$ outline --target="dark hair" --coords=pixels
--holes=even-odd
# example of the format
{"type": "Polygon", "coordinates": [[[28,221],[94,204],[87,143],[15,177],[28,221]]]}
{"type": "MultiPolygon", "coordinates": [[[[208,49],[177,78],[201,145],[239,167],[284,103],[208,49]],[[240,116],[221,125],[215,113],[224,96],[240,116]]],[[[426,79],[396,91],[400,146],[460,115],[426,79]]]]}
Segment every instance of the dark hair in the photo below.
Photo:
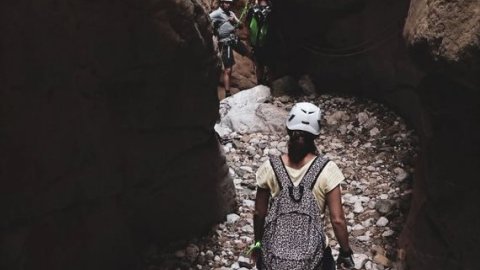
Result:
{"type": "Polygon", "coordinates": [[[319,136],[305,131],[299,130],[291,130],[287,128],[287,133],[290,137],[291,138],[296,135],[297,136],[301,136],[308,140],[314,140],[319,136]]]}
{"type": "Polygon", "coordinates": [[[287,132],[290,137],[288,144],[288,156],[294,163],[298,162],[306,156],[309,153],[316,155],[320,154],[319,153],[314,141],[318,136],[304,131],[296,130],[291,130],[287,129],[287,132]],[[298,141],[302,136],[303,140],[303,145],[299,145],[298,141]]]}

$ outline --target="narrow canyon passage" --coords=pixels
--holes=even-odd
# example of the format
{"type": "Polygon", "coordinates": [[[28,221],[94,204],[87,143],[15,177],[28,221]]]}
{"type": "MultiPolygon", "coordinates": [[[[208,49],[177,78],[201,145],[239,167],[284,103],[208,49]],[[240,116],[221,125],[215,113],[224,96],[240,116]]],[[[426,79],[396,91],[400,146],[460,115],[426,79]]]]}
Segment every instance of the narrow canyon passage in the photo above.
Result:
{"type": "MultiPolygon", "coordinates": [[[[318,104],[323,109],[322,132],[316,143],[317,147],[321,154],[327,156],[341,168],[346,178],[342,185],[342,196],[350,234],[350,242],[355,253],[354,258],[357,269],[398,269],[403,262],[398,259],[398,239],[405,223],[411,199],[413,166],[418,150],[418,139],[413,130],[397,115],[386,107],[370,100],[344,96],[322,95],[317,97],[313,96],[292,98],[287,96],[268,98],[266,103],[288,112],[295,102],[306,101],[318,104]]],[[[253,126],[241,133],[231,132],[222,134],[221,140],[236,190],[237,211],[226,216],[225,222],[213,227],[210,233],[203,238],[172,244],[169,250],[158,250],[152,246],[145,258],[145,269],[240,269],[249,269],[253,268],[246,254],[247,247],[253,242],[253,210],[256,191],[255,170],[271,155],[279,155],[287,151],[287,135],[283,132],[260,132],[253,126]]],[[[221,102],[221,110],[229,110],[224,115],[233,112],[248,95],[255,95],[255,88],[242,92],[240,98],[236,95],[221,102]]],[[[326,220],[326,230],[336,257],[339,247],[336,242],[330,222],[326,220]]],[[[284,116],[281,114],[276,116],[280,123],[284,116]]],[[[269,119],[269,123],[276,122],[277,119],[269,119]]]]}
{"type": "MultiPolygon", "coordinates": [[[[268,154],[279,154],[285,150],[284,117],[293,102],[310,97],[292,98],[292,92],[305,86],[320,96],[311,98],[324,109],[324,132],[317,142],[319,150],[337,161],[348,180],[342,184],[352,243],[357,264],[365,269],[401,268],[399,257],[405,259],[408,270],[478,269],[480,215],[478,175],[480,164],[480,15],[479,0],[324,0],[276,0],[272,12],[272,95],[277,98],[261,97],[262,101],[253,108],[236,108],[241,102],[235,100],[256,84],[251,65],[242,67],[240,56],[234,70],[230,88],[235,96],[219,104],[218,95],[221,66],[213,40],[213,28],[209,13],[218,6],[218,0],[33,1],[17,0],[0,2],[0,236],[0,269],[39,270],[122,270],[250,267],[243,252],[252,239],[251,213],[254,194],[254,172],[268,154]],[[247,112],[257,112],[256,119],[273,121],[247,126],[242,121],[254,117],[247,112]],[[365,99],[370,98],[386,107],[365,99]]],[[[249,0],[235,0],[234,11],[239,15],[249,0]]]]}

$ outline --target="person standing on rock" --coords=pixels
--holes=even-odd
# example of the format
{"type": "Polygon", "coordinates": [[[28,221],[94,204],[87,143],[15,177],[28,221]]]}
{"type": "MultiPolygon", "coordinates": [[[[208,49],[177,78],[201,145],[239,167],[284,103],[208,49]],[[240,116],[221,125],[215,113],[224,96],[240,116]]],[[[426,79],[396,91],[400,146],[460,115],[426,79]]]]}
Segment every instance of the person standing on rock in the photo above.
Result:
{"type": "Polygon", "coordinates": [[[254,59],[255,67],[255,71],[257,80],[257,84],[267,84],[267,79],[266,64],[268,57],[268,51],[266,48],[267,36],[269,28],[269,15],[271,11],[271,6],[270,1],[266,0],[260,0],[249,9],[246,17],[246,21],[248,26],[250,39],[250,44],[252,48],[252,54],[254,59]]]}
{"type": "Polygon", "coordinates": [[[235,33],[237,25],[241,24],[239,20],[231,9],[231,5],[233,4],[233,0],[220,0],[220,7],[209,14],[212,21],[214,30],[214,34],[217,39],[217,43],[221,56],[223,67],[223,76],[225,93],[220,96],[230,95],[230,81],[232,74],[232,68],[235,63],[233,52],[233,49],[243,56],[248,56],[249,52],[245,45],[239,39],[235,33]]]}
{"type": "Polygon", "coordinates": [[[340,245],[340,253],[337,260],[337,267],[351,269],[355,266],[352,257],[352,251],[349,244],[345,217],[341,201],[340,183],[344,180],[344,176],[336,164],[325,157],[319,155],[314,141],[320,133],[320,121],[321,113],[320,108],[310,103],[302,102],[294,105],[289,114],[286,123],[289,138],[288,145],[288,154],[280,156],[273,156],[260,166],[256,174],[257,186],[254,219],[254,231],[255,243],[250,250],[252,258],[257,264],[258,269],[292,270],[335,269],[335,262],[325,234],[321,216],[328,207],[334,232],[337,240],[340,245]]]}

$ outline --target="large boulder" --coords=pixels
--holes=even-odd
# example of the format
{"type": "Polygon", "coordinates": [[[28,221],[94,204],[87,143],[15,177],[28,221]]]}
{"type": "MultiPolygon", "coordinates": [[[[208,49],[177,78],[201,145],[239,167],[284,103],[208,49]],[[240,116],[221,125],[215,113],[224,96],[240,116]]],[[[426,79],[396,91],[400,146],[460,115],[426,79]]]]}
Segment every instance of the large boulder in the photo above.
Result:
{"type": "Polygon", "coordinates": [[[265,102],[271,99],[270,89],[262,84],[251,89],[245,90],[221,101],[220,107],[221,121],[215,127],[220,136],[224,136],[233,131],[243,134],[254,133],[285,133],[285,120],[289,112],[272,104],[265,102]]]}
{"type": "Polygon", "coordinates": [[[218,117],[218,101],[216,90],[219,74],[217,58],[213,50],[211,26],[207,14],[197,0],[87,1],[2,1],[0,5],[1,30],[0,49],[0,119],[0,269],[134,269],[139,251],[149,241],[162,242],[202,232],[231,212],[234,201],[234,188],[212,126],[218,117]]]}

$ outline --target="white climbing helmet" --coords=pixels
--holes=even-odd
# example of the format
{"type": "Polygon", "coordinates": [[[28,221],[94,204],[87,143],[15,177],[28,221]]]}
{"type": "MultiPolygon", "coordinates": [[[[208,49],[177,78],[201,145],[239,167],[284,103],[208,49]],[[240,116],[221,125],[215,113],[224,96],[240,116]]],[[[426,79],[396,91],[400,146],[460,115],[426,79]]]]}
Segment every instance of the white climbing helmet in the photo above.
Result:
{"type": "Polygon", "coordinates": [[[319,107],[311,103],[305,102],[301,102],[295,104],[289,113],[286,123],[287,128],[290,130],[298,130],[305,131],[312,134],[316,135],[320,135],[320,123],[321,111],[319,107]]]}

